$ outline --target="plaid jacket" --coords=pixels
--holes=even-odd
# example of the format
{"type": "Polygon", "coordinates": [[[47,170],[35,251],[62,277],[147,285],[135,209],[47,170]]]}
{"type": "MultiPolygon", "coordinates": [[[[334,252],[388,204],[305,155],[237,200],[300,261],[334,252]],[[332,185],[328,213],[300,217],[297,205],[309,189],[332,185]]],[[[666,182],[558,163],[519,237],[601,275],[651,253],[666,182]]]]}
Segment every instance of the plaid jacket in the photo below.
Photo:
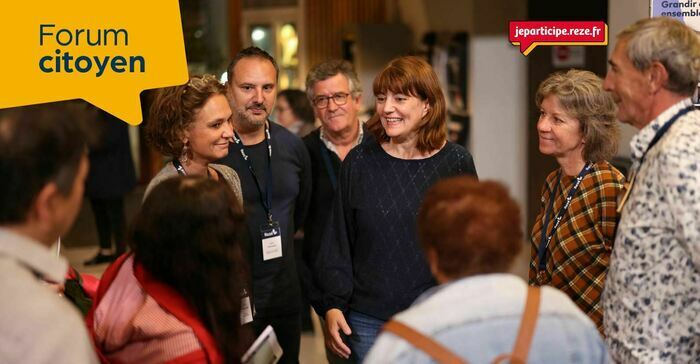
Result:
{"type": "MultiPolygon", "coordinates": [[[[588,315],[602,333],[603,314],[600,300],[613,246],[615,231],[619,216],[616,212],[616,200],[623,187],[624,176],[606,161],[594,163],[590,172],[584,177],[547,249],[544,282],[537,282],[538,253],[544,216],[550,201],[551,195],[556,188],[558,170],[553,171],[547,178],[542,191],[541,208],[532,230],[531,239],[531,257],[529,275],[529,284],[534,285],[545,284],[560,289],[570,297],[582,311],[588,315]]],[[[554,223],[554,218],[564,204],[566,198],[577,177],[562,176],[554,203],[545,235],[550,233],[554,223]]]]}

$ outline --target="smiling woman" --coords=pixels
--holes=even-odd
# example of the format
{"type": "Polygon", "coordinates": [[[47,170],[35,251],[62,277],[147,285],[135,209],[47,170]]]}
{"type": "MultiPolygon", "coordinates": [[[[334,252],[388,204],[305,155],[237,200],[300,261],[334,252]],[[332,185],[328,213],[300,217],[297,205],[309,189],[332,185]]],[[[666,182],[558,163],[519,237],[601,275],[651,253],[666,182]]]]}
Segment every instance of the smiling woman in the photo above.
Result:
{"type": "MultiPolygon", "coordinates": [[[[325,313],[327,328],[331,338],[328,342],[329,348],[339,355],[361,362],[373,343],[382,325],[393,315],[409,306],[418,296],[435,283],[416,235],[416,215],[424,194],[431,185],[444,178],[460,175],[477,176],[471,155],[463,147],[447,141],[445,100],[436,75],[429,63],[417,57],[401,57],[390,62],[373,81],[377,112],[368,123],[368,128],[376,137],[364,141],[349,152],[342,165],[333,210],[321,244],[316,275],[324,293],[323,301],[316,310],[325,313]],[[350,334],[348,328],[353,331],[345,343],[337,332],[342,328],[346,335],[350,334]]],[[[346,104],[334,95],[323,95],[324,99],[316,98],[316,106],[335,109],[346,104]]]]}
{"type": "Polygon", "coordinates": [[[540,153],[555,157],[560,167],[548,176],[542,191],[541,208],[532,231],[531,240],[532,248],[529,277],[530,285],[550,285],[565,292],[593,321],[602,331],[602,312],[599,301],[609,262],[617,220],[616,199],[622,189],[623,175],[606,160],[616,153],[619,132],[615,118],[616,109],[612,96],[602,89],[602,79],[588,71],[571,70],[565,73],[553,74],[540,84],[536,97],[536,104],[541,109],[537,125],[540,153]]]}
{"type": "Polygon", "coordinates": [[[228,155],[229,142],[233,136],[231,117],[232,113],[225,95],[226,89],[212,74],[202,76],[194,76],[184,85],[170,87],[159,90],[150,111],[149,119],[146,125],[147,138],[152,145],[167,157],[173,158],[153,179],[146,189],[145,198],[153,187],[166,179],[175,175],[199,175],[227,182],[241,203],[242,199],[239,176],[230,167],[212,163],[228,155]]]}
{"type": "Polygon", "coordinates": [[[403,57],[393,60],[376,78],[373,85],[373,89],[376,99],[377,114],[368,122],[368,128],[382,143],[382,147],[390,154],[400,158],[413,159],[419,159],[430,155],[440,150],[446,143],[446,103],[435,72],[428,63],[417,57],[403,57]]]}

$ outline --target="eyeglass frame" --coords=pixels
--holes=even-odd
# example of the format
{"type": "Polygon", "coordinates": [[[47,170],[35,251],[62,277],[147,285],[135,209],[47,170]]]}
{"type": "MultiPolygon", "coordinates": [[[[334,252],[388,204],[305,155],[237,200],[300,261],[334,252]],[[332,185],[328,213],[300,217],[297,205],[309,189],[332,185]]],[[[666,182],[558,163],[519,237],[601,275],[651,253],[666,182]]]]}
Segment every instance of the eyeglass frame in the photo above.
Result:
{"type": "Polygon", "coordinates": [[[331,98],[336,105],[337,106],[341,106],[346,105],[349,97],[354,97],[353,93],[337,92],[330,96],[321,95],[315,97],[312,101],[314,106],[320,109],[328,108],[331,98]],[[338,96],[342,96],[342,102],[340,102],[336,99],[338,96]],[[318,103],[324,102],[325,100],[325,105],[321,105],[318,103]]]}

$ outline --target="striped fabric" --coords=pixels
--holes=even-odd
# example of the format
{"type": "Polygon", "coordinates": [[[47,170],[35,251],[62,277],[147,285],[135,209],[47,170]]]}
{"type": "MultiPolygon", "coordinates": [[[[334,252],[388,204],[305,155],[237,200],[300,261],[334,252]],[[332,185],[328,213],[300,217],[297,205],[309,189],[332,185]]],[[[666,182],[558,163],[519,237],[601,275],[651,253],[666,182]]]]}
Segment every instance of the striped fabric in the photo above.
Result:
{"type": "MultiPolygon", "coordinates": [[[[588,315],[602,333],[603,314],[600,299],[613,245],[616,227],[619,216],[616,212],[616,199],[622,188],[624,176],[607,161],[594,163],[593,168],[584,178],[550,243],[546,256],[546,270],[542,283],[537,281],[538,253],[545,213],[550,201],[550,196],[556,187],[558,170],[553,171],[547,178],[542,193],[541,208],[532,230],[531,241],[531,257],[529,275],[529,285],[548,285],[560,289],[570,297],[582,311],[588,315]]],[[[558,213],[575,181],[576,176],[562,176],[546,232],[549,233],[554,223],[554,216],[558,213]]]]}
{"type": "Polygon", "coordinates": [[[133,258],[131,255],[124,263],[94,311],[94,326],[95,342],[99,350],[110,363],[181,363],[183,358],[190,358],[191,354],[199,355],[200,362],[206,362],[201,345],[192,329],[167,311],[145,292],[135,277],[133,267],[133,258]]]}

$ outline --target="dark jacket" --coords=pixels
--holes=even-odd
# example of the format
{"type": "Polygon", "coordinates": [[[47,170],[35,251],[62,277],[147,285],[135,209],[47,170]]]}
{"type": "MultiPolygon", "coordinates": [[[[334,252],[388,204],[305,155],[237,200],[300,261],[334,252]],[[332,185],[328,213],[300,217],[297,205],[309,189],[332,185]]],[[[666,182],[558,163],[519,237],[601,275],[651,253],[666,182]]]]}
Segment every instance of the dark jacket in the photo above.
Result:
{"type": "Polygon", "coordinates": [[[90,164],[89,171],[86,181],[86,196],[90,198],[105,199],[121,198],[135,186],[136,181],[135,170],[131,153],[128,132],[128,127],[126,123],[101,110],[97,119],[93,124],[96,128],[96,142],[89,149],[89,160],[90,164]]]}
{"type": "MultiPolygon", "coordinates": [[[[298,313],[300,309],[301,293],[295,255],[294,233],[301,228],[308,206],[311,186],[309,157],[302,140],[277,124],[270,122],[270,127],[272,154],[271,160],[272,184],[272,217],[280,224],[283,257],[263,261],[261,227],[268,220],[255,181],[247,163],[241,155],[239,145],[231,144],[228,156],[218,162],[235,169],[239,177],[244,200],[244,210],[247,218],[249,239],[246,249],[252,271],[253,285],[253,294],[256,316],[263,317],[298,313]]],[[[264,142],[244,147],[251,162],[264,193],[267,187],[268,145],[264,142]]]]}

